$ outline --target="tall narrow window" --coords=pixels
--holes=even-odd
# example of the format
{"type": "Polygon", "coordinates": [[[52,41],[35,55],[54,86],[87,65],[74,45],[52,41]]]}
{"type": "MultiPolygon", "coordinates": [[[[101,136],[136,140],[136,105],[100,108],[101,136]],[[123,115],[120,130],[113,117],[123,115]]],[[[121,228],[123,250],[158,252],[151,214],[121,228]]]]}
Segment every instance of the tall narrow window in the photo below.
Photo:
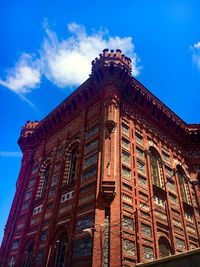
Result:
{"type": "Polygon", "coordinates": [[[64,236],[63,237],[56,241],[56,246],[57,244],[56,251],[56,256],[55,260],[54,267],[64,267],[65,265],[65,257],[67,245],[67,238],[68,237],[64,236]]]}
{"type": "Polygon", "coordinates": [[[73,149],[71,153],[70,159],[70,163],[69,174],[68,183],[72,183],[71,182],[76,180],[77,173],[78,161],[78,147],[77,147],[73,149]]]}
{"type": "Polygon", "coordinates": [[[187,202],[188,202],[187,199],[186,187],[185,182],[185,175],[183,169],[179,166],[177,166],[178,174],[178,178],[180,190],[182,199],[182,201],[187,202]]]}
{"type": "Polygon", "coordinates": [[[160,258],[165,257],[171,255],[171,251],[169,241],[168,242],[167,238],[163,237],[160,237],[159,242],[159,254],[160,258]]]}
{"type": "Polygon", "coordinates": [[[155,149],[151,147],[150,150],[150,164],[152,180],[153,180],[153,184],[159,187],[162,187],[163,183],[163,175],[162,168],[161,159],[158,153],[155,149]]]}
{"type": "Polygon", "coordinates": [[[41,197],[44,197],[48,183],[48,181],[50,170],[49,166],[48,166],[44,174],[44,179],[43,184],[41,190],[41,197]]]}
{"type": "Polygon", "coordinates": [[[27,248],[25,252],[25,258],[23,267],[31,267],[32,265],[33,255],[33,251],[34,245],[32,242],[27,248]]]}

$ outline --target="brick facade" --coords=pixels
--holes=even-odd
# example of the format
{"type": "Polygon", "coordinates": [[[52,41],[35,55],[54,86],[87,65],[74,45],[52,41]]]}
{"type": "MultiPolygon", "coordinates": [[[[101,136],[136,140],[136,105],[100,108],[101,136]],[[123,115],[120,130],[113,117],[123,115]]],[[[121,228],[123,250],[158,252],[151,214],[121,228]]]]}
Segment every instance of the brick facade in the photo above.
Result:
{"type": "Polygon", "coordinates": [[[2,267],[13,266],[21,267],[36,266],[65,266],[126,267],[200,247],[200,221],[199,207],[200,197],[200,124],[189,125],[183,121],[145,88],[131,74],[131,61],[118,50],[114,51],[104,50],[102,54],[92,62],[92,75],[77,90],[68,97],[45,118],[40,122],[27,122],[23,128],[18,142],[23,153],[22,163],[12,207],[9,215],[1,248],[2,267]]]}

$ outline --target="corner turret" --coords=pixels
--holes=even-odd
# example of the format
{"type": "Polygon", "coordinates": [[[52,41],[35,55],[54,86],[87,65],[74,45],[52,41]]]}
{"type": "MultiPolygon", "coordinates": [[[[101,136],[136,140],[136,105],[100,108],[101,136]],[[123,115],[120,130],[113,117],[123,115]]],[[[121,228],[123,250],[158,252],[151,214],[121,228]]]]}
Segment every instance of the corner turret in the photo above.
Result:
{"type": "Polygon", "coordinates": [[[99,54],[99,58],[94,58],[96,59],[92,61],[92,74],[96,74],[94,73],[97,72],[103,67],[110,67],[110,71],[112,72],[112,68],[115,67],[120,67],[120,69],[122,69],[130,75],[131,75],[132,69],[131,59],[124,55],[121,50],[118,49],[114,50],[105,49],[104,48],[103,53],[99,54]]]}
{"type": "Polygon", "coordinates": [[[27,147],[31,146],[30,139],[31,134],[32,134],[37,127],[37,125],[40,123],[37,121],[33,121],[35,122],[29,121],[28,120],[24,126],[22,126],[22,127],[20,135],[18,142],[19,145],[23,153],[25,149],[26,150],[27,147]]]}

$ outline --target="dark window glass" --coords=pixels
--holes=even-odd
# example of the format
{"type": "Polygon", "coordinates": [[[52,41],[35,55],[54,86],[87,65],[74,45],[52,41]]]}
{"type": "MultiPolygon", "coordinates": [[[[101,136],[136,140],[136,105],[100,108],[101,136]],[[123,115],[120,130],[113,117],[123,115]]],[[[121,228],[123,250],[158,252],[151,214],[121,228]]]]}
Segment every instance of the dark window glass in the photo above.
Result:
{"type": "Polygon", "coordinates": [[[76,180],[77,171],[78,163],[78,149],[77,147],[73,150],[72,151],[70,159],[70,165],[69,176],[68,183],[72,183],[71,182],[76,180]]]}
{"type": "Polygon", "coordinates": [[[153,182],[153,184],[159,187],[162,187],[163,183],[163,175],[162,170],[161,159],[156,150],[150,148],[150,160],[151,174],[153,182]]]}
{"type": "Polygon", "coordinates": [[[62,237],[61,239],[57,240],[56,245],[57,246],[56,249],[56,256],[55,260],[54,267],[64,267],[65,265],[65,257],[67,245],[67,240],[66,236],[62,237]]]}
{"type": "Polygon", "coordinates": [[[187,198],[185,181],[185,176],[183,171],[180,166],[177,166],[178,172],[178,178],[180,190],[182,198],[183,201],[186,202],[187,202],[187,198]]]}
{"type": "Polygon", "coordinates": [[[30,244],[27,248],[25,252],[25,258],[23,267],[31,267],[32,265],[33,256],[33,252],[34,244],[32,244],[34,243],[30,244]]]}
{"type": "Polygon", "coordinates": [[[159,240],[159,254],[160,258],[165,257],[171,255],[171,251],[169,242],[168,241],[165,237],[161,237],[159,240]]]}

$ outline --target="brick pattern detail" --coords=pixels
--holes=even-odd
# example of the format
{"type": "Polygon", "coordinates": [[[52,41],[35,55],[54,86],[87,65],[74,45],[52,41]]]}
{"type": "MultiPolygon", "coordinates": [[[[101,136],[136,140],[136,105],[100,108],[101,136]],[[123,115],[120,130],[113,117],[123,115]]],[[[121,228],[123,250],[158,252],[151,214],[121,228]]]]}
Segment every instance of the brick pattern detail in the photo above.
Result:
{"type": "Polygon", "coordinates": [[[51,163],[51,157],[50,157],[46,159],[45,159],[43,163],[42,163],[40,168],[39,171],[39,182],[36,195],[36,199],[39,199],[41,197],[44,184],[45,180],[45,173],[48,167],[51,163]]]}
{"type": "Polygon", "coordinates": [[[77,146],[79,147],[80,142],[79,138],[77,138],[71,142],[68,146],[65,153],[65,165],[63,175],[62,182],[62,186],[63,186],[67,185],[68,181],[69,174],[70,164],[70,159],[72,150],[77,146]]]}

